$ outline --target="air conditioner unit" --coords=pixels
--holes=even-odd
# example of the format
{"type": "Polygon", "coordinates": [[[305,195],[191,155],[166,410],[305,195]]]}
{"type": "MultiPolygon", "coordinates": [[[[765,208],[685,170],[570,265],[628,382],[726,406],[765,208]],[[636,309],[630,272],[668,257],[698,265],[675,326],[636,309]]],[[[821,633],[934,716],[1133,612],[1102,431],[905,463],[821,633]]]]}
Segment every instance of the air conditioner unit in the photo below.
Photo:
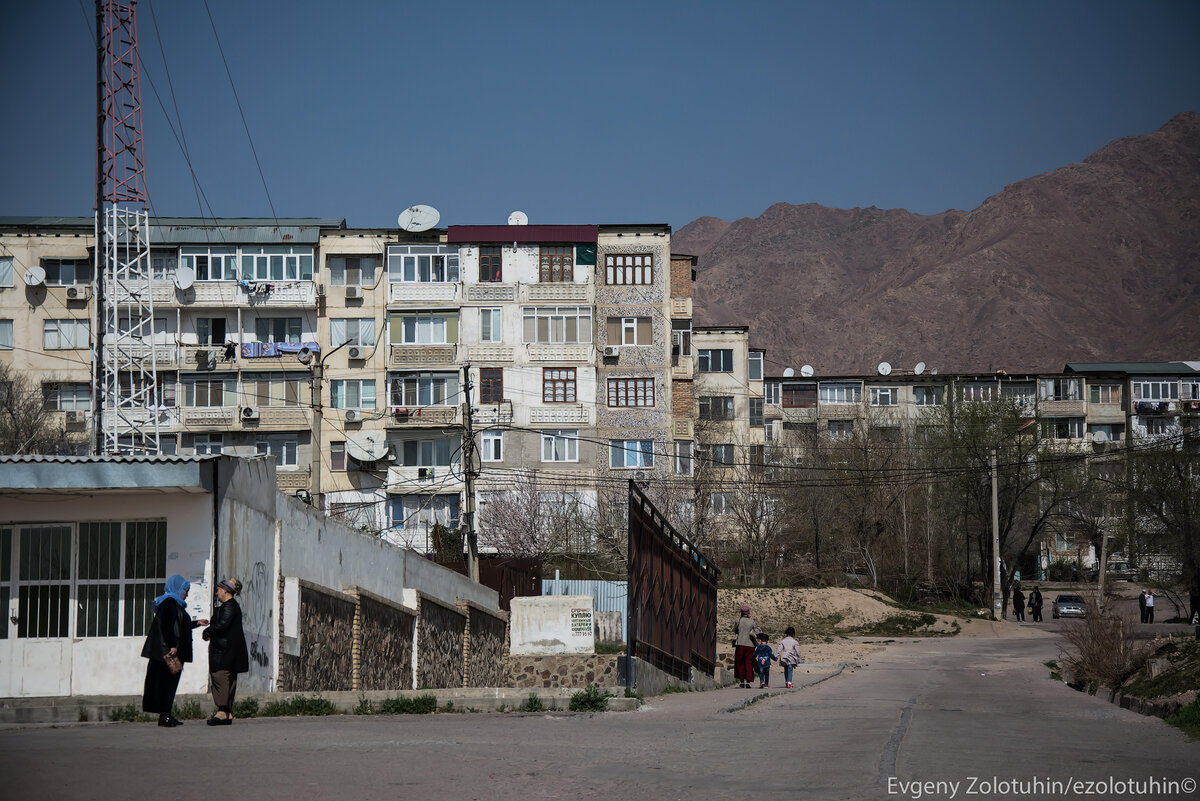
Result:
{"type": "Polygon", "coordinates": [[[620,348],[619,346],[610,345],[603,348],[603,356],[607,358],[614,358],[619,356],[620,348]]]}
{"type": "Polygon", "coordinates": [[[67,300],[88,300],[91,296],[91,286],[72,286],[67,288],[66,293],[67,300]]]}
{"type": "Polygon", "coordinates": [[[244,421],[258,420],[260,417],[260,413],[258,409],[251,407],[243,407],[241,410],[241,419],[244,421]]]}
{"type": "Polygon", "coordinates": [[[674,331],[672,334],[672,346],[673,352],[678,353],[682,350],[683,338],[682,332],[674,331]]]}
{"type": "Polygon", "coordinates": [[[362,299],[362,288],[359,286],[345,286],[345,297],[347,300],[352,299],[362,299]]]}
{"type": "Polygon", "coordinates": [[[345,422],[360,422],[362,419],[362,411],[357,409],[347,409],[345,411],[344,418],[345,422]]]}
{"type": "Polygon", "coordinates": [[[86,413],[82,411],[67,411],[65,414],[65,421],[68,425],[77,424],[81,424],[86,422],[86,413]]]}
{"type": "Polygon", "coordinates": [[[430,467],[423,467],[418,469],[418,480],[433,480],[434,476],[434,469],[430,467]]]}
{"type": "Polygon", "coordinates": [[[326,286],[323,284],[316,284],[316,293],[318,297],[326,297],[326,286]]]}
{"type": "Polygon", "coordinates": [[[347,349],[348,358],[354,360],[365,359],[364,348],[357,346],[352,346],[347,349]]]}

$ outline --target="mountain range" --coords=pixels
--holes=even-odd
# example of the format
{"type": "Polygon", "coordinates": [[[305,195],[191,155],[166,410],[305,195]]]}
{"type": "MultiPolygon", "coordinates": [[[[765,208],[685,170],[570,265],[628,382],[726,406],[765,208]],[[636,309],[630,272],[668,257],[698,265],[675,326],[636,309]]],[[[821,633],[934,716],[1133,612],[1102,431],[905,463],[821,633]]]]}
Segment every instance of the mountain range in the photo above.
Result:
{"type": "Polygon", "coordinates": [[[731,221],[703,216],[673,233],[672,251],[698,257],[693,316],[696,325],[749,325],[751,346],[767,349],[768,374],[778,375],[785,366],[813,365],[819,375],[869,374],[884,360],[905,371],[922,361],[944,372],[1056,372],[1072,361],[1142,361],[1200,359],[1200,114],[1185,111],[1151,134],[1118,139],[1082,161],[1011,184],[972,210],[920,215],[901,209],[834,209],[815,204],[775,203],[758,217],[731,221]]]}

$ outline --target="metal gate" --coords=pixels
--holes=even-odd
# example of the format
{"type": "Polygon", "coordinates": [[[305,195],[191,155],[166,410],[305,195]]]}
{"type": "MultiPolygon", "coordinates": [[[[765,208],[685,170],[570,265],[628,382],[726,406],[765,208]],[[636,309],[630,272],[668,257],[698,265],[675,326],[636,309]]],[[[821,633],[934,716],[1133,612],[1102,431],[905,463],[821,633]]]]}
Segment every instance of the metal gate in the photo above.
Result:
{"type": "Polygon", "coordinates": [[[631,480],[629,484],[629,511],[628,636],[629,654],[685,681],[690,680],[693,668],[713,676],[716,657],[716,610],[718,570],[687,538],[678,533],[631,480]]]}

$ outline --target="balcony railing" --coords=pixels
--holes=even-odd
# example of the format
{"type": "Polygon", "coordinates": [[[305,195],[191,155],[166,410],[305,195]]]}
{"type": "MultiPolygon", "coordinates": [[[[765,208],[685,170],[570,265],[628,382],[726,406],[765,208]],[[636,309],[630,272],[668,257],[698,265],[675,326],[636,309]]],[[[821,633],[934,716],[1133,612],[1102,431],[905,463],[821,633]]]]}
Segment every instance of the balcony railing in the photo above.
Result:
{"type": "Polygon", "coordinates": [[[389,410],[390,414],[385,420],[387,427],[402,427],[445,426],[458,424],[461,414],[461,409],[457,406],[392,406],[389,410]]]}
{"type": "Polygon", "coordinates": [[[389,304],[414,304],[427,305],[433,303],[453,303],[459,299],[461,285],[457,283],[396,282],[389,284],[389,291],[388,300],[389,304]]]}
{"type": "Polygon", "coordinates": [[[527,344],[529,362],[591,362],[596,350],[592,344],[579,344],[575,345],[563,344],[527,344]]]}
{"type": "Polygon", "coordinates": [[[457,345],[451,344],[444,345],[391,345],[389,364],[393,366],[409,365],[448,364],[455,364],[457,357],[457,345]]]}
{"type": "Polygon", "coordinates": [[[523,286],[525,298],[528,302],[555,302],[590,303],[592,294],[592,284],[560,283],[537,283],[523,286]]]}
{"type": "Polygon", "coordinates": [[[512,284],[490,283],[468,285],[465,298],[470,302],[490,303],[515,302],[517,298],[517,287],[512,284]]]}

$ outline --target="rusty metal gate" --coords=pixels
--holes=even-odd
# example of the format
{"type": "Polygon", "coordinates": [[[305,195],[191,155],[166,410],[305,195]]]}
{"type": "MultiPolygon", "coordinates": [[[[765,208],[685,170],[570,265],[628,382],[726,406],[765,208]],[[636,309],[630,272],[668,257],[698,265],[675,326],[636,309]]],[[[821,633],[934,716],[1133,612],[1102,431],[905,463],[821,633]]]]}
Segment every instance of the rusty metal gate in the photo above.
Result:
{"type": "Polygon", "coordinates": [[[683,680],[690,680],[693,668],[711,676],[714,672],[716,655],[716,612],[718,569],[685,537],[677,532],[631,480],[629,486],[628,541],[628,654],[683,680]]]}

